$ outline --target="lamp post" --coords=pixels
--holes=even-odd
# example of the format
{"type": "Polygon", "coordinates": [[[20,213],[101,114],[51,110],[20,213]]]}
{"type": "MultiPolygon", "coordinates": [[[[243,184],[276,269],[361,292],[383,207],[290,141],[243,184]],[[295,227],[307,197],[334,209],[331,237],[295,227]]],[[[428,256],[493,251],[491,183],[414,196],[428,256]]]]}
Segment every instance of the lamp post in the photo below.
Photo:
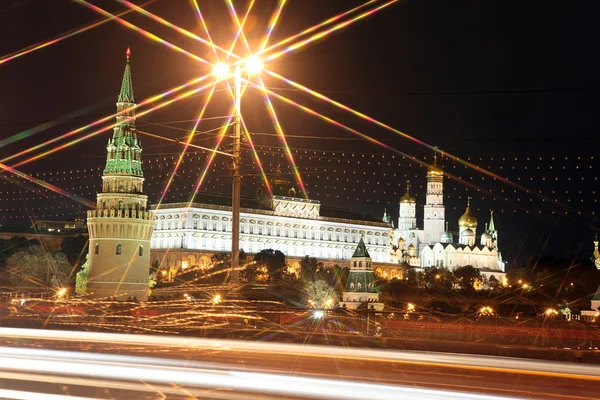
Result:
{"type": "MultiPolygon", "coordinates": [[[[232,171],[232,234],[231,257],[231,265],[230,284],[235,285],[239,285],[239,257],[240,251],[239,247],[240,241],[240,209],[241,187],[241,174],[240,170],[241,164],[240,150],[241,144],[241,94],[242,72],[241,64],[237,63],[233,73],[234,83],[234,108],[233,123],[234,127],[233,134],[232,171]]],[[[245,69],[248,74],[254,74],[259,72],[262,68],[262,63],[257,57],[250,57],[243,62],[245,69]]],[[[223,79],[229,75],[229,67],[225,64],[219,63],[214,66],[213,71],[216,76],[223,79]]]]}

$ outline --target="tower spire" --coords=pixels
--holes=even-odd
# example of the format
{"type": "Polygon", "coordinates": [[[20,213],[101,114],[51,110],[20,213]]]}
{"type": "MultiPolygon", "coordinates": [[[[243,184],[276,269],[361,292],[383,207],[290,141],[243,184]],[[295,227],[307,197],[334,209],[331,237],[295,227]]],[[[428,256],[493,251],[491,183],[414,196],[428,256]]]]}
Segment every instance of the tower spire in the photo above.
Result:
{"type": "Polygon", "coordinates": [[[125,103],[135,103],[133,92],[133,88],[132,84],[130,64],[130,58],[131,52],[128,46],[126,53],[127,60],[126,61],[126,65],[123,77],[122,82],[120,93],[118,97],[118,102],[125,103]]]}

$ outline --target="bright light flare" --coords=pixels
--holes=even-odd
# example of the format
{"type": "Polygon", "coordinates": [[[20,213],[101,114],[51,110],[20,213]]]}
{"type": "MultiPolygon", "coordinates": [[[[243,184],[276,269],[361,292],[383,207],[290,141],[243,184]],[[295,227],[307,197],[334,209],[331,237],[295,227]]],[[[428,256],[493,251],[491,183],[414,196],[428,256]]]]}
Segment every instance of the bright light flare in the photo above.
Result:
{"type": "Polygon", "coordinates": [[[244,68],[248,74],[254,75],[259,73],[262,71],[263,67],[263,63],[261,59],[255,56],[251,56],[246,60],[244,64],[244,68]]]}
{"type": "Polygon", "coordinates": [[[229,72],[229,67],[227,64],[223,63],[218,63],[213,66],[213,73],[216,77],[220,78],[224,78],[228,76],[229,72]]]}

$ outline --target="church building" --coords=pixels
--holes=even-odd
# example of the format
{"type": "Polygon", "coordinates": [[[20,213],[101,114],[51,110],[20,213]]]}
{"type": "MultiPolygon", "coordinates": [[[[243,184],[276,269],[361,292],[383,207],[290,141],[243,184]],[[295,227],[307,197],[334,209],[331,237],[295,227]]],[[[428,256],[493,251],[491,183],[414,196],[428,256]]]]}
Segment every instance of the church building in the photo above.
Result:
{"type": "Polygon", "coordinates": [[[424,209],[423,229],[417,229],[417,203],[410,190],[411,186],[408,180],[406,184],[406,194],[400,199],[398,225],[394,230],[391,257],[392,262],[406,263],[414,268],[443,267],[453,270],[460,267],[470,265],[478,269],[482,275],[488,280],[492,277],[502,283],[506,279],[505,264],[502,260],[498,245],[498,232],[495,227],[493,212],[480,237],[479,244],[476,242],[478,221],[471,211],[471,198],[468,199],[466,210],[458,221],[458,239],[456,243],[445,219],[445,207],[443,203],[443,169],[438,164],[437,155],[433,163],[427,170],[427,183],[426,202],[424,209]]]}

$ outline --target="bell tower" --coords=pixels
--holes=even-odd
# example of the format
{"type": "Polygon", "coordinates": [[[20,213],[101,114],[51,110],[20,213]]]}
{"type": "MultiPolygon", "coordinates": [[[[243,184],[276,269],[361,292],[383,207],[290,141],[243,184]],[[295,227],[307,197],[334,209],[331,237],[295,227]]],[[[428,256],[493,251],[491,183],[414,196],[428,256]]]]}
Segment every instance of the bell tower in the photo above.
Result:
{"type": "Polygon", "coordinates": [[[424,244],[440,242],[443,231],[444,233],[445,217],[445,207],[443,203],[443,169],[438,165],[437,152],[434,156],[433,164],[429,166],[427,173],[427,184],[426,203],[424,207],[424,244]]]}
{"type": "Polygon", "coordinates": [[[147,210],[147,196],[143,194],[143,176],[141,158],[142,149],[136,133],[135,120],[135,103],[131,78],[130,59],[131,51],[127,49],[127,59],[120,92],[118,96],[116,122],[112,138],[108,140],[106,165],[102,177],[103,183],[101,192],[97,194],[97,209],[88,211],[89,251],[89,267],[87,291],[90,298],[104,298],[112,296],[119,298],[135,297],[139,300],[147,299],[149,279],[150,255],[150,242],[154,226],[154,214],[147,210]]]}

